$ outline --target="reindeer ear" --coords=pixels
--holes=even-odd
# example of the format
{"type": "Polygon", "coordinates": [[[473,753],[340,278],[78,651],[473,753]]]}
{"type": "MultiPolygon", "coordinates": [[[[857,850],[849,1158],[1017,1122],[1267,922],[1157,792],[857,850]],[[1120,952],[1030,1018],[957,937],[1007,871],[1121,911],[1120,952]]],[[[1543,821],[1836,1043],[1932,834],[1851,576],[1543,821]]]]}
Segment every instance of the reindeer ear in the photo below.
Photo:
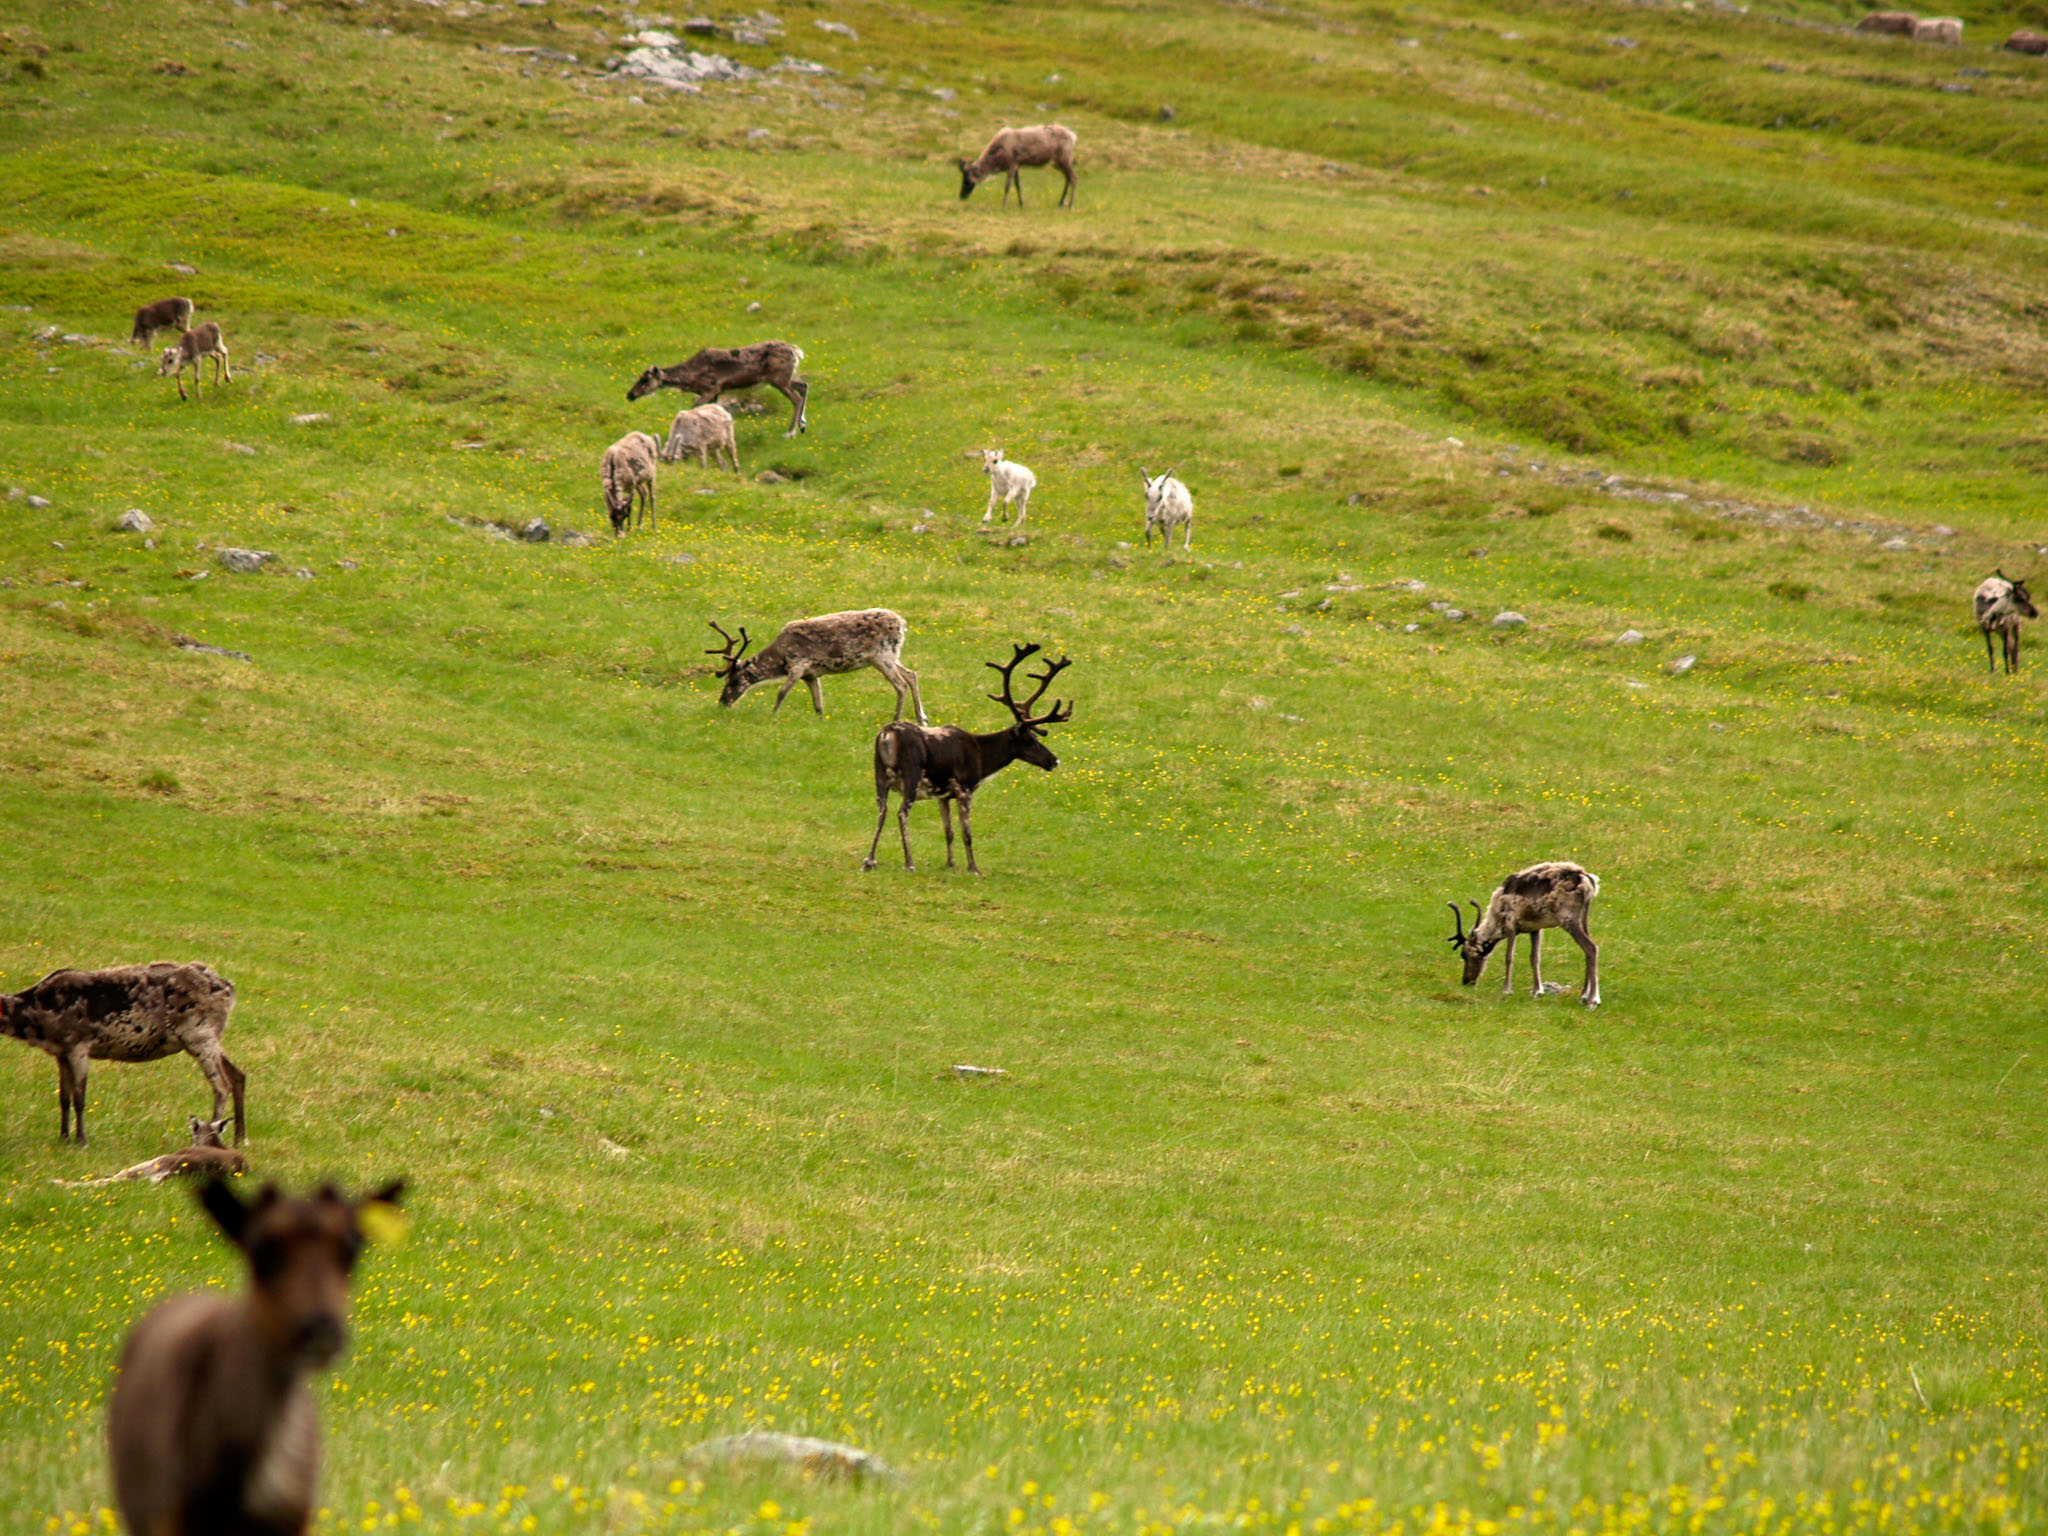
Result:
{"type": "Polygon", "coordinates": [[[221,1181],[213,1180],[202,1186],[198,1193],[199,1202],[231,1242],[241,1247],[251,1217],[255,1211],[277,1199],[277,1192],[275,1184],[266,1184],[253,1204],[245,1205],[236,1193],[221,1181]]]}

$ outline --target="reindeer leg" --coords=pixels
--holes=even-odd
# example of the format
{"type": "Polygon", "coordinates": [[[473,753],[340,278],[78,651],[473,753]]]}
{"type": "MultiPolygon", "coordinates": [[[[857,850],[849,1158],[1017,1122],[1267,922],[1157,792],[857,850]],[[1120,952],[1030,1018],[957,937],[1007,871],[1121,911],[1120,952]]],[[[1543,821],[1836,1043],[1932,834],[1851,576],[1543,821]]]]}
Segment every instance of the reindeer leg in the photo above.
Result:
{"type": "Polygon", "coordinates": [[[1998,670],[1998,661],[1993,649],[1993,642],[1992,631],[1988,628],[1983,631],[1987,650],[1987,663],[1990,670],[1995,676],[1998,670]]]}
{"type": "Polygon", "coordinates": [[[786,697],[803,675],[802,663],[792,664],[791,670],[785,675],[785,681],[778,693],[771,713],[777,713],[786,697]]]}
{"type": "MultiPolygon", "coordinates": [[[[991,522],[998,502],[998,493],[992,475],[988,505],[982,521],[986,524],[991,522]]],[[[1989,644],[1989,640],[1987,635],[1987,647],[1989,644]]]]}
{"type": "Polygon", "coordinates": [[[1540,972],[1540,956],[1541,934],[1540,930],[1529,934],[1530,964],[1532,975],[1532,995],[1538,997],[1543,996],[1543,985],[1540,972]]]}
{"type": "Polygon", "coordinates": [[[213,1095],[212,1121],[221,1119],[224,1105],[230,1101],[234,1102],[238,1144],[243,1136],[242,1089],[243,1074],[227,1061],[216,1038],[204,1038],[187,1046],[209,1084],[213,1095]]]}
{"type": "Polygon", "coordinates": [[[792,407],[792,413],[790,425],[784,435],[786,439],[794,438],[805,429],[803,403],[793,391],[790,384],[775,383],[774,387],[788,400],[792,407]]]}
{"type": "Polygon", "coordinates": [[[868,855],[863,861],[861,867],[865,872],[877,868],[877,856],[880,838],[885,828],[888,812],[888,782],[879,772],[877,778],[878,822],[868,855]]]}
{"type": "Polygon", "coordinates": [[[799,431],[807,431],[807,413],[808,391],[807,382],[799,378],[791,377],[790,388],[796,391],[797,425],[799,431]]]}
{"type": "Polygon", "coordinates": [[[921,701],[918,674],[904,667],[903,674],[908,682],[914,708],[920,725],[928,725],[929,721],[921,701]]]}
{"type": "Polygon", "coordinates": [[[82,1042],[67,1052],[72,1083],[72,1101],[73,1123],[76,1145],[83,1148],[87,1143],[85,1117],[89,1063],[88,1045],[82,1042]]]}
{"type": "Polygon", "coordinates": [[[1184,526],[1184,551],[1191,550],[1192,538],[1192,519],[1191,515],[1184,526]]]}
{"type": "Polygon", "coordinates": [[[969,874],[980,874],[975,857],[970,817],[971,807],[971,794],[964,792],[959,796],[959,804],[962,835],[966,850],[969,874]]]}
{"type": "Polygon", "coordinates": [[[903,794],[898,814],[900,835],[904,853],[906,872],[915,872],[908,835],[908,816],[912,803],[912,792],[907,790],[903,794]]]}
{"type": "Polygon", "coordinates": [[[1578,923],[1566,925],[1566,931],[1578,944],[1586,956],[1586,978],[1582,989],[1581,1000],[1583,1005],[1590,1008],[1599,1006],[1601,1000],[1598,979],[1598,947],[1591,938],[1588,926],[1582,918],[1578,923]]]}
{"type": "Polygon", "coordinates": [[[70,1119],[74,1090],[69,1057],[59,1053],[56,1058],[59,1074],[60,1104],[60,1142],[68,1142],[70,1138],[70,1119]]]}
{"type": "Polygon", "coordinates": [[[815,712],[821,716],[825,713],[820,682],[815,675],[806,674],[804,680],[813,702],[815,712]]]}
{"type": "Polygon", "coordinates": [[[1028,512],[1028,504],[1031,492],[1027,489],[1022,494],[1019,499],[1017,517],[1012,525],[1012,532],[1020,528],[1028,512]]]}
{"type": "Polygon", "coordinates": [[[1519,935],[1512,932],[1507,937],[1504,965],[1503,997],[1510,995],[1512,990],[1512,970],[1515,945],[1519,935]]]}
{"type": "Polygon", "coordinates": [[[952,801],[942,796],[939,801],[945,834],[947,853],[946,867],[950,869],[955,868],[954,849],[954,838],[951,809],[952,801]]]}

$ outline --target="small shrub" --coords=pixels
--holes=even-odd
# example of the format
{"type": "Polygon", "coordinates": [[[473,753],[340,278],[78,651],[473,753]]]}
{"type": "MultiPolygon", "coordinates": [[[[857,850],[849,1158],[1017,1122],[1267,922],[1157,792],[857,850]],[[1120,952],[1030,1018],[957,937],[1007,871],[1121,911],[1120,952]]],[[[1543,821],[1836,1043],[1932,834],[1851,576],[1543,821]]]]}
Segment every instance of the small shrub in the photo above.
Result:
{"type": "Polygon", "coordinates": [[[164,768],[152,768],[141,775],[138,782],[140,787],[147,791],[163,794],[175,794],[181,789],[180,781],[174,774],[164,768]]]}
{"type": "Polygon", "coordinates": [[[1766,589],[1770,594],[1788,602],[1804,602],[1814,589],[1805,583],[1781,580],[1770,583],[1766,589]]]}
{"type": "Polygon", "coordinates": [[[1843,456],[1838,448],[1826,439],[1814,436],[1797,436],[1788,440],[1781,449],[1780,456],[1783,461],[1832,468],[1840,462],[1843,456]]]}
{"type": "Polygon", "coordinates": [[[1735,542],[1740,536],[1739,531],[1724,521],[1693,512],[1679,512],[1672,515],[1667,524],[1670,529],[1687,537],[1696,543],[1715,542],[1735,542]]]}
{"type": "Polygon", "coordinates": [[[1595,536],[1601,539],[1616,542],[1633,542],[1634,535],[1628,527],[1613,523],[1607,523],[1599,526],[1595,531],[1595,536]]]}

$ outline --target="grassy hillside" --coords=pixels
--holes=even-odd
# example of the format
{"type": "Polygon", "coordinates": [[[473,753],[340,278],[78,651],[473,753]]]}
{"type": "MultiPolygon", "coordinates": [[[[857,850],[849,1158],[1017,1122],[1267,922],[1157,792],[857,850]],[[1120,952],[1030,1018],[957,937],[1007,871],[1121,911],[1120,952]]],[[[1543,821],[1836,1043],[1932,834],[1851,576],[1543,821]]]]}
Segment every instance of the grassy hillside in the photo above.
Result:
{"type": "MultiPolygon", "coordinates": [[[[1973,9],[1961,51],[1848,34],[1849,14],[1590,5],[789,5],[749,65],[805,57],[835,70],[671,95],[596,72],[648,15],[570,2],[61,8],[32,0],[0,28],[0,303],[0,685],[0,985],[64,964],[203,958],[231,977],[260,1175],[412,1180],[410,1239],[364,1261],[354,1353],[324,1384],[327,1530],[624,1532],[2002,1531],[2046,1524],[2041,1205],[2048,1186],[2038,951],[2048,927],[2041,674],[1989,675],[1967,605],[1979,578],[2040,560],[2048,64],[1988,50],[2025,11],[1973,9]],[[871,674],[826,681],[827,708],[716,707],[707,629],[872,604],[898,608],[936,718],[993,725],[985,662],[1025,639],[1073,657],[1056,773],[1011,768],[978,798],[980,880],[943,869],[936,813],[915,816],[919,872],[857,870],[874,825],[868,752],[891,695],[871,674]],[[643,365],[774,334],[807,349],[812,431],[785,443],[778,397],[739,419],[744,478],[668,469],[658,532],[600,536],[598,453],[684,402],[622,398],[643,365]],[[1596,869],[1605,1007],[1458,986],[1443,908],[1546,856],[1596,869]],[[998,124],[1058,116],[1082,135],[1079,209],[958,200],[953,163],[998,124]],[[904,1471],[901,1485],[855,1489],[702,1467],[689,1447],[757,1424],[853,1440],[904,1471]],[[135,305],[176,290],[225,328],[237,380],[186,404],[122,338],[135,305]],[[998,443],[1040,476],[1026,543],[987,537],[974,450],[998,443]],[[1136,466],[1177,469],[1198,503],[1192,552],[1142,547],[1136,466]],[[221,546],[274,551],[261,575],[221,569],[221,546]]],[[[50,1060],[0,1052],[0,1527],[87,1533],[111,1523],[99,1421],[119,1340],[151,1300],[237,1271],[182,1192],[53,1187],[166,1150],[205,1094],[190,1062],[98,1068],[87,1151],[58,1146],[50,1060]]],[[[1547,975],[1577,988],[1579,956],[1553,936],[1547,975]]]]}

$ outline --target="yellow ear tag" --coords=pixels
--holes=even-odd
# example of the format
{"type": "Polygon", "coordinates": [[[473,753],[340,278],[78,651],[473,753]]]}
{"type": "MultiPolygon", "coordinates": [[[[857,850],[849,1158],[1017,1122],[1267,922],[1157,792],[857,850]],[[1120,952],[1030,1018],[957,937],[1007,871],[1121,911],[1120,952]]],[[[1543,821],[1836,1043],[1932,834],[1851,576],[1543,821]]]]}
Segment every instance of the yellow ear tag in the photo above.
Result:
{"type": "Polygon", "coordinates": [[[370,1241],[381,1246],[395,1248],[403,1244],[409,1228],[409,1217],[399,1208],[383,1201],[369,1201],[355,1212],[358,1226],[370,1241]]]}

